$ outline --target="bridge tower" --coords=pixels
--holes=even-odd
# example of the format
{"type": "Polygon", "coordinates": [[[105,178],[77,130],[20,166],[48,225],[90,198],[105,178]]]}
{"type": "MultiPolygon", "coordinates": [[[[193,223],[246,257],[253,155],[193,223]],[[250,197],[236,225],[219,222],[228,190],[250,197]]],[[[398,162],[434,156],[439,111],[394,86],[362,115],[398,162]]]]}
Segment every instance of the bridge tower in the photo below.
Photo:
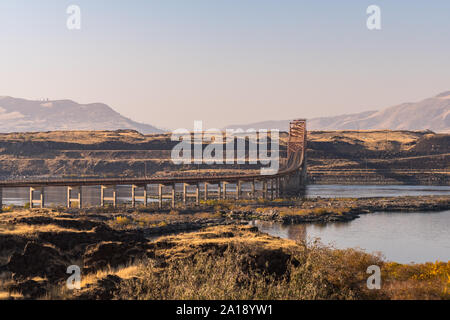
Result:
{"type": "Polygon", "coordinates": [[[306,153],[306,144],[307,138],[306,123],[306,119],[297,119],[290,122],[289,137],[287,147],[287,160],[286,165],[289,167],[301,162],[302,166],[292,174],[284,178],[284,181],[282,191],[283,195],[290,196],[297,196],[301,197],[306,195],[306,153]]]}

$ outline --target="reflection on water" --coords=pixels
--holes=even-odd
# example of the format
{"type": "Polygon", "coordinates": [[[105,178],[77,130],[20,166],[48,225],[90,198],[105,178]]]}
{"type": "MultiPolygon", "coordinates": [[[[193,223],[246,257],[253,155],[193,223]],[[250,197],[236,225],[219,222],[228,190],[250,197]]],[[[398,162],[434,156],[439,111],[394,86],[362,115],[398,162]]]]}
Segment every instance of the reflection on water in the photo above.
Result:
{"type": "Polygon", "coordinates": [[[271,223],[255,221],[251,223],[256,226],[262,231],[274,236],[296,240],[313,240],[319,238],[322,243],[332,245],[338,248],[353,248],[357,247],[371,253],[380,251],[388,260],[402,263],[436,261],[450,261],[450,210],[441,212],[389,213],[382,212],[364,215],[357,219],[350,222],[341,222],[322,224],[283,225],[277,223],[271,223]]]}
{"type": "Polygon", "coordinates": [[[264,221],[251,221],[250,224],[258,227],[259,231],[283,238],[289,239],[297,241],[305,241],[307,233],[306,232],[306,224],[286,225],[279,223],[264,221]]]}

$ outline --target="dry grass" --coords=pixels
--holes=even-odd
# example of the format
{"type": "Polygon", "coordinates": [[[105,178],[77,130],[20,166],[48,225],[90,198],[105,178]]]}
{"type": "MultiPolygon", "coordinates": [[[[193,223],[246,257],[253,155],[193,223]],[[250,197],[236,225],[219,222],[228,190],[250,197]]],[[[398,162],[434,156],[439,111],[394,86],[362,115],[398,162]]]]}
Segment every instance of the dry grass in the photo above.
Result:
{"type": "Polygon", "coordinates": [[[130,265],[114,268],[107,267],[107,269],[98,271],[94,274],[90,274],[83,276],[80,286],[83,288],[87,287],[89,285],[95,284],[97,281],[106,277],[109,275],[115,275],[123,279],[129,279],[133,277],[137,274],[139,270],[137,265],[130,265]]]}
{"type": "Polygon", "coordinates": [[[359,143],[364,145],[369,150],[378,150],[385,145],[387,141],[395,141],[400,143],[403,150],[408,150],[414,142],[417,142],[424,134],[419,132],[405,131],[377,130],[369,131],[362,130],[360,131],[312,131],[308,133],[308,140],[326,142],[338,139],[341,141],[345,141],[352,144],[359,143]]]}
{"type": "MultiPolygon", "coordinates": [[[[136,299],[140,300],[167,299],[231,299],[285,299],[289,300],[310,299],[450,299],[448,290],[450,275],[450,263],[439,262],[416,265],[404,265],[386,262],[379,256],[366,253],[356,249],[339,250],[324,246],[318,242],[308,243],[276,238],[263,234],[250,231],[249,227],[227,226],[229,227],[213,227],[197,232],[164,237],[155,242],[155,258],[147,259],[133,264],[112,269],[108,268],[89,275],[83,275],[81,293],[88,292],[109,275],[115,275],[122,279],[115,289],[113,294],[115,299],[136,299]],[[382,290],[369,290],[366,285],[368,275],[365,270],[372,265],[378,265],[382,271],[382,290]]],[[[44,299],[73,299],[72,293],[60,287],[55,287],[44,299]]]]}
{"type": "Polygon", "coordinates": [[[318,299],[357,299],[380,298],[384,295],[377,295],[365,288],[365,270],[368,265],[380,263],[379,258],[351,250],[337,254],[322,247],[298,248],[292,253],[286,273],[280,277],[262,270],[254,269],[246,251],[253,245],[249,244],[244,247],[235,244],[229,246],[223,254],[216,257],[212,257],[206,253],[199,253],[188,261],[174,260],[162,270],[154,265],[151,260],[140,265],[137,277],[123,282],[117,294],[117,298],[124,299],[196,299],[200,300],[209,299],[318,299]],[[342,268],[341,262],[349,263],[347,268],[342,268]],[[295,266],[292,262],[296,260],[299,264],[295,266]]]}
{"type": "Polygon", "coordinates": [[[198,212],[186,214],[183,214],[176,210],[172,210],[167,213],[150,213],[152,214],[143,213],[117,216],[113,220],[109,221],[110,226],[117,228],[123,229],[144,228],[155,227],[165,225],[176,222],[185,222],[200,219],[207,219],[216,218],[220,216],[216,213],[206,212],[198,212]]]}
{"type": "Polygon", "coordinates": [[[39,233],[56,232],[85,232],[84,230],[82,231],[74,229],[65,228],[55,225],[51,224],[45,225],[39,225],[19,224],[14,225],[0,225],[0,234],[11,235],[21,235],[28,236],[39,233]]]}
{"type": "Polygon", "coordinates": [[[22,299],[24,298],[22,294],[16,292],[0,291],[0,300],[8,300],[12,299],[16,300],[18,299],[22,299]]]}
{"type": "Polygon", "coordinates": [[[438,261],[431,263],[404,265],[396,263],[389,263],[385,264],[384,275],[391,280],[387,284],[390,291],[395,292],[392,299],[439,299],[441,298],[450,299],[450,261],[446,262],[438,261]]]}
{"type": "Polygon", "coordinates": [[[388,275],[384,277],[381,290],[369,290],[366,286],[367,275],[365,271],[369,265],[379,265],[383,270],[384,264],[378,257],[366,254],[356,250],[332,250],[318,246],[313,246],[304,251],[295,253],[291,259],[301,261],[298,266],[290,265],[286,274],[280,278],[270,274],[247,268],[248,256],[231,246],[222,256],[212,257],[205,254],[199,254],[189,261],[175,260],[162,270],[154,265],[151,260],[138,266],[136,277],[123,282],[116,297],[120,299],[226,299],[280,299],[287,300],[310,299],[343,299],[347,300],[360,299],[450,299],[448,292],[442,287],[446,285],[443,280],[423,281],[418,279],[396,280],[388,275]]]}

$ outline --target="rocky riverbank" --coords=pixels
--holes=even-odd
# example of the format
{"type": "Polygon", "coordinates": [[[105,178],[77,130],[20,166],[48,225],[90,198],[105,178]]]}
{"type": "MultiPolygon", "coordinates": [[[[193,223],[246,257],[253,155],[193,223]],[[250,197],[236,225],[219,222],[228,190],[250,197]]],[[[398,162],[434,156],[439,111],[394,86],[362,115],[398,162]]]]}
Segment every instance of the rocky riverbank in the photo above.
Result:
{"type": "MultiPolygon", "coordinates": [[[[354,220],[362,214],[368,214],[379,211],[399,211],[408,212],[450,210],[450,196],[422,196],[418,197],[322,199],[318,198],[303,200],[247,201],[220,200],[202,203],[200,207],[181,208],[177,211],[171,210],[160,211],[149,208],[139,208],[135,210],[122,208],[98,209],[17,209],[0,214],[0,297],[37,298],[45,297],[57,287],[64,286],[67,267],[71,265],[78,265],[84,274],[103,274],[105,270],[113,270],[133,264],[144,259],[153,259],[155,265],[162,267],[167,264],[167,258],[158,257],[157,250],[163,251],[175,247],[173,243],[161,240],[163,235],[198,231],[201,235],[194,239],[186,233],[179,236],[194,241],[179,249],[177,254],[202,250],[209,247],[211,239],[221,242],[228,242],[236,237],[236,230],[244,230],[242,225],[252,220],[274,221],[287,224],[298,223],[322,223],[354,220]],[[219,228],[212,232],[206,232],[212,228],[219,228]]],[[[97,284],[86,284],[87,291],[79,292],[77,298],[109,299],[115,296],[107,288],[116,288],[121,278],[109,274],[97,284]]],[[[246,241],[252,242],[256,240],[283,246],[288,242],[281,244],[269,237],[256,233],[256,228],[245,229],[246,241]]]]}
{"type": "Polygon", "coordinates": [[[370,198],[340,198],[328,199],[316,198],[298,202],[281,201],[277,202],[273,202],[265,206],[254,204],[249,205],[235,206],[232,210],[226,211],[222,211],[223,215],[231,219],[254,220],[273,221],[287,224],[300,223],[313,223],[344,222],[353,220],[359,217],[359,215],[383,211],[386,212],[416,212],[441,211],[450,209],[450,196],[421,196],[411,197],[370,198]]]}

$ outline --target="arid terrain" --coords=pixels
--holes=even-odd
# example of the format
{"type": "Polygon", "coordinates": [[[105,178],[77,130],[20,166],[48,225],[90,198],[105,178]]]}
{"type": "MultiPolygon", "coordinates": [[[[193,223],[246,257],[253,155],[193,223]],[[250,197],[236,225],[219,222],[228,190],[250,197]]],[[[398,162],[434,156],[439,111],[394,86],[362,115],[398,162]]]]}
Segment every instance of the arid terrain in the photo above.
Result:
{"type": "Polygon", "coordinates": [[[202,201],[201,206],[159,211],[153,208],[111,208],[67,209],[63,208],[43,209],[6,208],[0,215],[0,298],[5,299],[411,299],[449,299],[449,287],[450,263],[442,262],[409,265],[386,261],[382,258],[353,249],[339,250],[324,246],[317,242],[308,243],[300,234],[296,241],[280,239],[258,232],[256,228],[247,226],[248,221],[255,219],[296,223],[347,221],[377,211],[426,211],[449,210],[450,198],[446,196],[346,199],[314,199],[303,201],[280,199],[272,201],[202,201]],[[368,290],[366,286],[366,268],[371,265],[381,266],[384,285],[381,290],[368,290]],[[70,290],[66,288],[67,268],[73,264],[81,268],[81,289],[70,290]]]}
{"type": "MultiPolygon", "coordinates": [[[[257,165],[174,165],[170,159],[171,150],[178,143],[171,140],[169,134],[142,135],[136,131],[121,130],[117,131],[61,131],[34,133],[20,133],[0,134],[0,176],[4,179],[12,177],[35,176],[164,176],[184,173],[222,174],[258,169],[257,165]]],[[[308,133],[307,158],[309,183],[376,184],[424,184],[449,185],[450,135],[429,132],[393,131],[313,131],[308,133]]],[[[280,151],[281,158],[286,156],[287,133],[281,133],[280,151]]]]}
{"type": "MultiPolygon", "coordinates": [[[[133,209],[123,203],[116,207],[72,209],[57,207],[31,210],[25,207],[5,206],[0,214],[0,299],[449,299],[450,263],[399,264],[355,249],[340,250],[324,246],[318,242],[308,242],[300,233],[295,241],[269,236],[248,225],[250,221],[257,220],[286,224],[301,223],[344,223],[378,211],[417,212],[450,210],[449,196],[415,196],[417,197],[312,199],[236,200],[201,200],[199,206],[189,204],[172,209],[166,208],[159,210],[156,203],[133,209]],[[367,266],[380,265],[384,284],[381,290],[369,290],[366,285],[367,266]],[[66,285],[69,265],[81,268],[81,289],[69,290],[66,285]]],[[[203,173],[215,175],[257,170],[257,165],[208,166],[174,165],[170,159],[171,150],[176,143],[168,134],[143,135],[135,131],[121,130],[117,131],[86,131],[0,134],[0,175],[5,179],[29,177],[160,176],[203,173]]],[[[307,162],[309,183],[388,184],[432,184],[449,185],[449,135],[428,132],[388,131],[308,132],[307,162]]],[[[286,157],[287,133],[281,133],[281,156],[286,157]]]]}

